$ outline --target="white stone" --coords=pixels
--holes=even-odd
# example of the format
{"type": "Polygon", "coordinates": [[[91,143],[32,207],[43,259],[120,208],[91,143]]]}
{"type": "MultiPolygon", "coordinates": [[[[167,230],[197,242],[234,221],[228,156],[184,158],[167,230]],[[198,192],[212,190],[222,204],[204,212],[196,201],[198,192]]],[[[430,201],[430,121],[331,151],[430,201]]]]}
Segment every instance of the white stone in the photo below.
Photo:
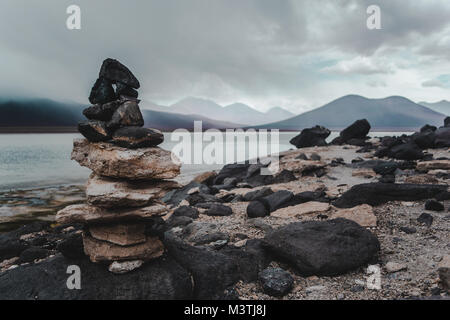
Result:
{"type": "Polygon", "coordinates": [[[117,274],[123,274],[134,270],[137,269],[143,265],[143,261],[141,260],[135,260],[131,261],[115,261],[111,263],[108,269],[111,272],[117,274]]]}

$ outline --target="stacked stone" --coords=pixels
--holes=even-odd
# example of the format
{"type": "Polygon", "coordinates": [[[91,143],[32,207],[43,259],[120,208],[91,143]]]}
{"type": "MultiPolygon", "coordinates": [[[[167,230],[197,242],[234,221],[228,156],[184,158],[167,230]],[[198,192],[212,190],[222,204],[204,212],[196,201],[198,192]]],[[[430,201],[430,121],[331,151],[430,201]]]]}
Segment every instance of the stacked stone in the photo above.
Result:
{"type": "Polygon", "coordinates": [[[139,267],[144,262],[162,255],[164,251],[163,243],[159,240],[157,226],[161,219],[169,210],[160,199],[168,192],[178,187],[177,182],[169,181],[180,173],[180,165],[170,152],[157,147],[163,140],[163,134],[155,129],[143,128],[144,122],[137,100],[139,83],[132,73],[117,60],[108,59],[103,62],[98,79],[95,83],[89,98],[94,105],[85,109],[83,113],[89,120],[79,124],[79,131],[87,139],[75,139],[71,158],[93,171],[86,185],[87,204],[69,206],[58,212],[55,220],[61,224],[81,223],[85,225],[83,236],[84,251],[92,262],[108,262],[110,271],[121,273],[139,267]]]}

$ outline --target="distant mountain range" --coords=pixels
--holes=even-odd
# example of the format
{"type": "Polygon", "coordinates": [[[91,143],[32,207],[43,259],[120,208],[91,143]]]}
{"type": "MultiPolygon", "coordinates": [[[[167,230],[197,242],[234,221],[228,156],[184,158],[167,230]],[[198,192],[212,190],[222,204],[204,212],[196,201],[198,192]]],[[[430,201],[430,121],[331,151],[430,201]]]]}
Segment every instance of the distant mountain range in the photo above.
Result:
{"type": "MultiPolygon", "coordinates": [[[[335,100],[317,109],[292,117],[291,113],[279,107],[275,107],[265,113],[257,111],[243,104],[237,103],[224,107],[208,100],[193,98],[186,98],[168,107],[159,105],[146,101],[140,103],[146,127],[151,127],[166,131],[182,128],[192,130],[194,120],[201,120],[203,129],[215,128],[220,129],[244,127],[249,127],[298,131],[304,128],[316,125],[322,125],[333,130],[339,130],[346,127],[356,120],[366,118],[375,130],[398,131],[416,130],[426,124],[442,126],[445,115],[425,106],[426,103],[417,104],[406,98],[397,96],[380,99],[370,99],[355,95],[348,95],[335,100]],[[270,119],[283,119],[287,120],[279,120],[261,125],[249,125],[245,122],[263,123],[270,119]]],[[[31,127],[30,132],[44,131],[36,128],[52,127],[70,128],[62,131],[75,131],[78,122],[86,120],[81,111],[87,106],[73,103],[61,103],[46,99],[16,99],[0,100],[0,132],[12,132],[18,128],[31,127]]],[[[449,102],[443,101],[438,104],[430,104],[436,107],[444,107],[443,112],[449,102]]]]}
{"type": "Polygon", "coordinates": [[[84,117],[82,113],[84,106],[73,103],[62,103],[46,99],[11,99],[7,100],[0,100],[0,127],[24,127],[22,126],[35,127],[43,126],[52,127],[50,126],[57,127],[76,126],[84,117]]]}
{"type": "Polygon", "coordinates": [[[433,103],[423,102],[419,102],[419,104],[427,107],[435,111],[443,114],[447,116],[450,116],[450,102],[446,100],[441,100],[443,101],[433,103]]]}
{"type": "Polygon", "coordinates": [[[403,131],[416,130],[426,124],[442,126],[445,115],[432,110],[424,106],[417,104],[406,98],[398,96],[394,96],[382,99],[370,99],[356,95],[347,95],[331,102],[321,107],[283,121],[274,122],[263,126],[258,126],[258,128],[265,128],[269,129],[274,128],[282,130],[297,130],[316,125],[321,125],[333,130],[339,130],[346,127],[353,122],[359,119],[367,118],[373,129],[391,131],[403,131]]]}
{"type": "Polygon", "coordinates": [[[160,112],[166,112],[190,115],[201,115],[208,118],[226,122],[230,122],[242,125],[259,125],[276,121],[284,120],[293,117],[294,114],[280,107],[274,107],[265,113],[256,110],[242,103],[235,103],[224,107],[210,100],[191,97],[188,97],[177,102],[169,106],[162,106],[149,102],[143,101],[141,104],[144,109],[147,109],[160,112]]]}
{"type": "MultiPolygon", "coordinates": [[[[41,132],[46,130],[39,129],[46,127],[48,131],[71,131],[75,132],[78,122],[87,120],[82,113],[86,105],[58,102],[46,99],[6,99],[0,101],[0,132],[41,132]]],[[[201,120],[203,129],[216,128],[220,129],[233,128],[237,128],[241,126],[230,122],[210,119],[201,115],[186,115],[141,109],[145,122],[145,126],[170,131],[181,128],[192,130],[195,120],[201,120]]]]}

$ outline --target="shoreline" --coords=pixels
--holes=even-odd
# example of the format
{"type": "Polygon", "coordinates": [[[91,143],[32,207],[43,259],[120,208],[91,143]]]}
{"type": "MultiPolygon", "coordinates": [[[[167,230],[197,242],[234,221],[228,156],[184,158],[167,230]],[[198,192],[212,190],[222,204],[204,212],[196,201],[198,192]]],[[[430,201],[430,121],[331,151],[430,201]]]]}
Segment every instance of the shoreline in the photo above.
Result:
{"type": "MultiPolygon", "coordinates": [[[[79,133],[77,127],[0,127],[0,135],[17,134],[68,134],[79,133]]],[[[420,130],[420,128],[415,128],[409,127],[401,128],[381,127],[379,128],[373,128],[369,131],[373,133],[380,132],[402,133],[405,132],[414,132],[420,130]]],[[[275,129],[281,132],[292,133],[296,132],[300,133],[301,129],[302,130],[306,128],[297,128],[295,129],[275,129]]],[[[245,130],[252,129],[259,130],[262,128],[254,127],[248,127],[242,128],[236,127],[238,128],[228,128],[234,130],[245,130]]],[[[335,128],[329,128],[332,133],[341,132],[346,127],[337,127],[335,128]]],[[[168,128],[160,130],[164,133],[170,133],[180,128],[173,128],[167,129],[168,128]]],[[[195,131],[190,129],[185,128],[181,128],[186,130],[191,133],[195,131]]],[[[229,129],[219,129],[218,130],[224,132],[229,129]]],[[[204,132],[208,130],[206,129],[201,131],[204,132]]],[[[270,130],[275,130],[273,129],[267,129],[270,130]]]]}

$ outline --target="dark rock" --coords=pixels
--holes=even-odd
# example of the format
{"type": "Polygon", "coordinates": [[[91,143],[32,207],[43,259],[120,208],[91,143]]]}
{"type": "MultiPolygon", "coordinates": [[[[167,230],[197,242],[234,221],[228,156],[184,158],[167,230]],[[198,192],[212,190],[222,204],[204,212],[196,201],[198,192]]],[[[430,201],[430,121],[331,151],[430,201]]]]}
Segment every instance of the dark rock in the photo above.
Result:
{"type": "Polygon", "coordinates": [[[291,192],[286,190],[280,190],[268,196],[261,198],[260,201],[264,202],[266,205],[270,210],[270,212],[272,212],[280,208],[286,203],[290,201],[294,196],[295,195],[291,192]]]}
{"type": "Polygon", "coordinates": [[[450,127],[450,117],[446,117],[444,120],[444,127],[450,127]]]}
{"type": "Polygon", "coordinates": [[[284,169],[279,174],[274,177],[272,182],[273,184],[282,183],[287,183],[292,181],[296,181],[297,179],[295,176],[291,171],[284,169]]]}
{"type": "Polygon", "coordinates": [[[37,247],[31,247],[26,249],[20,254],[20,260],[19,258],[20,263],[25,263],[32,262],[36,260],[45,258],[49,255],[49,251],[45,249],[37,247]]]}
{"type": "Polygon", "coordinates": [[[199,213],[197,209],[189,206],[182,206],[178,208],[173,212],[173,216],[185,216],[193,219],[197,219],[199,217],[199,213]]]}
{"type": "Polygon", "coordinates": [[[125,96],[133,98],[138,98],[138,94],[137,90],[136,90],[131,87],[124,84],[120,82],[117,82],[116,85],[116,95],[119,96],[125,96]]]}
{"type": "Polygon", "coordinates": [[[211,216],[228,216],[233,214],[232,209],[228,206],[227,206],[220,204],[212,204],[209,208],[205,213],[206,215],[211,216]]]}
{"type": "Polygon", "coordinates": [[[318,276],[333,276],[345,273],[372,262],[376,260],[380,245],[378,240],[371,232],[352,221],[340,218],[332,220],[300,222],[292,223],[269,232],[264,239],[264,243],[267,249],[281,261],[289,263],[292,266],[303,276],[317,275],[318,276]]]}
{"type": "Polygon", "coordinates": [[[264,217],[270,215],[270,207],[265,203],[258,200],[254,200],[256,201],[251,201],[247,207],[246,212],[247,212],[247,216],[250,218],[264,217]]]}
{"type": "Polygon", "coordinates": [[[379,180],[380,183],[395,183],[395,175],[391,174],[386,175],[382,176],[379,180]]]}
{"type": "Polygon", "coordinates": [[[97,79],[92,88],[89,97],[89,101],[93,104],[104,104],[112,101],[116,99],[116,97],[113,86],[109,80],[99,77],[101,78],[97,79]]]}
{"type": "Polygon", "coordinates": [[[138,105],[135,101],[131,101],[127,100],[120,105],[116,110],[113,115],[111,119],[107,124],[108,128],[114,130],[124,126],[131,126],[142,127],[145,123],[138,105]]]}
{"type": "Polygon", "coordinates": [[[342,131],[340,133],[340,137],[344,143],[347,142],[352,139],[363,139],[363,141],[369,132],[371,127],[369,123],[366,119],[361,119],[363,120],[358,120],[356,121],[351,125],[342,131]]]}
{"type": "Polygon", "coordinates": [[[420,129],[421,134],[423,132],[431,131],[433,132],[437,130],[437,127],[435,126],[429,125],[427,124],[420,129]]]}
{"type": "Polygon", "coordinates": [[[355,185],[334,202],[333,205],[340,208],[350,208],[362,204],[368,204],[373,206],[377,206],[385,203],[389,201],[415,201],[425,199],[433,198],[435,195],[447,190],[447,185],[408,184],[378,183],[371,183],[355,185]]]}
{"type": "Polygon", "coordinates": [[[48,222],[37,221],[23,226],[13,231],[8,232],[4,233],[0,233],[0,262],[7,259],[20,256],[21,253],[30,246],[27,242],[20,240],[20,237],[23,235],[37,232],[45,230],[50,226],[50,223],[48,222]]]}
{"type": "Polygon", "coordinates": [[[193,222],[193,219],[189,217],[185,216],[173,216],[173,215],[167,220],[166,225],[166,229],[169,230],[176,227],[183,227],[193,222]]]}
{"type": "Polygon", "coordinates": [[[312,153],[310,156],[310,159],[315,161],[319,161],[321,160],[321,156],[316,153],[312,153]]]}
{"type": "Polygon", "coordinates": [[[116,111],[120,104],[120,102],[116,100],[105,104],[96,104],[87,108],[83,110],[83,115],[87,118],[91,120],[109,121],[112,117],[113,113],[116,111]]]}
{"type": "Polygon", "coordinates": [[[298,148],[310,147],[315,146],[325,146],[326,144],[325,139],[330,135],[331,131],[324,127],[320,126],[314,126],[316,127],[303,129],[300,134],[290,140],[290,143],[298,148]]]}
{"type": "Polygon", "coordinates": [[[362,147],[366,145],[366,139],[362,138],[352,138],[346,141],[346,143],[350,145],[358,146],[362,147]]]}
{"type": "Polygon", "coordinates": [[[267,267],[271,260],[271,258],[267,252],[264,248],[262,244],[262,240],[258,239],[250,239],[243,248],[238,248],[229,246],[224,248],[219,252],[234,259],[235,262],[238,266],[238,272],[241,279],[247,282],[252,282],[258,280],[258,273],[262,270],[267,267]]]}
{"type": "Polygon", "coordinates": [[[295,159],[306,160],[308,160],[308,157],[303,153],[299,154],[295,159]]]}
{"type": "Polygon", "coordinates": [[[345,163],[344,159],[342,158],[335,158],[334,160],[333,158],[330,164],[333,168],[334,167],[341,165],[344,165],[345,163]]]}
{"type": "Polygon", "coordinates": [[[147,128],[131,126],[128,126],[117,129],[114,133],[112,138],[112,142],[117,145],[122,147],[131,149],[152,147],[156,146],[160,144],[164,141],[164,135],[159,130],[147,128]]]}
{"type": "Polygon", "coordinates": [[[425,204],[425,210],[436,211],[444,211],[445,209],[444,205],[436,200],[430,199],[431,200],[427,200],[425,204]]]}
{"type": "Polygon", "coordinates": [[[164,203],[176,206],[182,201],[186,199],[189,196],[188,193],[192,188],[201,187],[201,184],[195,181],[193,181],[181,188],[173,190],[169,192],[161,199],[164,203]]]}
{"type": "Polygon", "coordinates": [[[107,127],[106,126],[105,122],[96,120],[91,120],[87,121],[81,122],[78,125],[78,131],[86,138],[91,142],[97,142],[110,140],[111,136],[107,127]]]}
{"type": "Polygon", "coordinates": [[[83,242],[82,238],[81,233],[75,233],[70,235],[69,235],[64,239],[57,245],[57,250],[61,252],[63,256],[69,259],[79,259],[84,257],[85,255],[83,246],[83,242]]]}
{"type": "MultiPolygon", "coordinates": [[[[253,188],[265,185],[269,185],[275,183],[275,178],[271,175],[264,175],[258,174],[246,179],[245,178],[245,182],[253,188]]],[[[279,181],[284,179],[287,177],[284,175],[279,177],[279,181]]]]}
{"type": "Polygon", "coordinates": [[[100,71],[99,76],[109,80],[113,83],[121,83],[132,88],[139,89],[140,85],[139,82],[129,69],[117,60],[109,58],[103,61],[100,71]]]}
{"type": "Polygon", "coordinates": [[[447,125],[447,126],[443,128],[439,128],[436,132],[435,147],[439,148],[450,147],[450,125],[447,125]]]}
{"type": "Polygon", "coordinates": [[[326,197],[325,192],[321,191],[305,191],[307,192],[302,192],[294,195],[290,200],[282,204],[278,209],[283,208],[290,206],[294,206],[300,204],[312,201],[320,202],[324,202],[328,203],[329,201],[326,197]]]}
{"type": "Polygon", "coordinates": [[[168,257],[163,257],[150,261],[137,270],[118,276],[109,272],[104,265],[91,263],[87,258],[76,260],[67,260],[62,255],[58,255],[38,264],[22,266],[0,274],[0,299],[39,300],[131,300],[192,299],[193,289],[190,274],[175,261],[168,257]],[[67,271],[70,265],[77,265],[81,271],[81,290],[68,290],[66,283],[70,275],[67,271]]]}
{"type": "Polygon", "coordinates": [[[436,199],[434,200],[441,201],[450,200],[450,192],[448,191],[443,191],[439,193],[434,197],[436,199]]]}
{"type": "Polygon", "coordinates": [[[224,294],[225,290],[235,284],[240,279],[239,270],[239,266],[233,258],[216,251],[212,251],[205,248],[195,247],[188,245],[172,233],[166,232],[163,242],[170,256],[174,258],[177,262],[191,273],[193,277],[194,289],[194,298],[199,299],[220,299],[224,294]]]}
{"type": "Polygon", "coordinates": [[[319,178],[324,176],[324,174],[325,176],[327,172],[324,168],[320,168],[318,169],[313,171],[316,176],[317,177],[319,178]]]}
{"type": "Polygon", "coordinates": [[[223,184],[224,179],[234,177],[240,182],[241,181],[247,176],[247,172],[250,166],[251,165],[247,163],[243,164],[237,163],[233,163],[235,164],[230,164],[226,165],[223,167],[215,178],[213,182],[214,185],[218,185],[223,184]]]}
{"type": "Polygon", "coordinates": [[[422,213],[417,219],[418,222],[427,226],[431,226],[433,222],[433,216],[427,213],[422,213]]]}
{"type": "Polygon", "coordinates": [[[394,173],[398,167],[398,166],[397,162],[391,161],[393,162],[384,162],[384,161],[372,167],[375,172],[376,173],[382,175],[390,175],[394,174],[394,173]]]}
{"type": "Polygon", "coordinates": [[[181,235],[182,239],[192,243],[196,245],[203,245],[222,240],[229,240],[228,234],[218,231],[218,227],[216,224],[207,222],[199,222],[197,221],[187,225],[183,230],[181,235]]]}
{"type": "Polygon", "coordinates": [[[269,187],[265,187],[258,190],[252,191],[247,193],[243,196],[243,200],[246,201],[253,201],[269,195],[273,194],[273,192],[269,187]]]}
{"type": "Polygon", "coordinates": [[[352,164],[364,162],[364,159],[360,157],[358,157],[354,159],[351,161],[352,164]]]}
{"type": "Polygon", "coordinates": [[[412,227],[403,226],[399,228],[399,229],[407,234],[413,234],[417,232],[417,230],[416,229],[412,227]]]}
{"type": "Polygon", "coordinates": [[[262,286],[265,293],[272,296],[281,297],[287,294],[292,289],[294,281],[293,277],[286,271],[280,268],[267,268],[259,273],[259,280],[262,286]]]}
{"type": "Polygon", "coordinates": [[[411,137],[412,140],[419,148],[424,149],[433,148],[435,144],[436,135],[434,131],[428,130],[422,132],[413,134],[411,137]]]}
{"type": "Polygon", "coordinates": [[[414,160],[421,159],[425,156],[424,155],[421,149],[414,143],[410,142],[411,143],[407,143],[395,146],[391,148],[388,154],[388,156],[389,156],[396,159],[405,160],[414,160]]]}
{"type": "Polygon", "coordinates": [[[212,203],[221,202],[221,200],[213,195],[200,193],[196,193],[188,196],[186,199],[189,203],[189,205],[194,206],[198,206],[198,204],[212,203]]]}

